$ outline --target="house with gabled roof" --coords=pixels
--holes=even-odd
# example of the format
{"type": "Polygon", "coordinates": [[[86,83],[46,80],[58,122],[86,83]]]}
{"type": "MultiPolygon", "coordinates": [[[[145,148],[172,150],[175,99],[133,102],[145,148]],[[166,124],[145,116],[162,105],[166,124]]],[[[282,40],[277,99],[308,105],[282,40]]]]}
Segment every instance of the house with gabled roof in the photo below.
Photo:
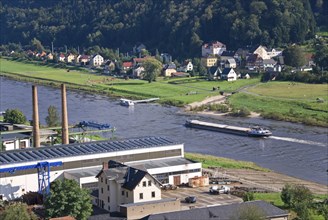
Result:
{"type": "Polygon", "coordinates": [[[81,55],[80,60],[79,58],[79,63],[82,65],[87,65],[88,64],[90,60],[90,56],[86,55],[81,55]]]}
{"type": "Polygon", "coordinates": [[[104,163],[101,171],[97,174],[96,178],[98,178],[98,196],[97,205],[102,208],[111,212],[119,211],[120,205],[127,204],[145,202],[161,200],[161,183],[155,178],[146,171],[128,166],[118,162],[110,160],[108,163],[104,163]]]}
{"type": "Polygon", "coordinates": [[[65,55],[61,53],[58,58],[58,61],[61,62],[65,62],[65,55]]]}
{"type": "Polygon", "coordinates": [[[132,68],[133,67],[133,63],[131,62],[123,62],[122,65],[123,70],[128,70],[132,68]]]}
{"type": "Polygon", "coordinates": [[[191,61],[189,60],[185,60],[182,66],[178,68],[178,71],[184,72],[188,72],[193,71],[193,65],[191,61]]]}
{"type": "Polygon", "coordinates": [[[252,54],[248,56],[246,62],[246,67],[250,70],[255,70],[263,67],[263,59],[257,54],[252,54]]]}
{"type": "Polygon", "coordinates": [[[234,58],[230,58],[226,60],[225,64],[225,68],[236,68],[237,66],[237,64],[234,58]]]}
{"type": "Polygon", "coordinates": [[[163,75],[166,77],[171,77],[172,75],[173,74],[177,72],[176,67],[176,65],[172,62],[168,64],[166,64],[164,65],[163,70],[163,75]]]}
{"type": "Polygon", "coordinates": [[[250,51],[250,53],[255,55],[256,54],[264,60],[266,59],[270,59],[270,56],[268,55],[267,48],[263,46],[260,45],[258,46],[253,47],[250,51]]]}
{"type": "Polygon", "coordinates": [[[202,57],[204,57],[208,55],[219,55],[219,56],[224,52],[222,51],[226,51],[226,45],[218,41],[211,41],[213,42],[206,43],[202,45],[202,57]]]}
{"type": "Polygon", "coordinates": [[[233,70],[235,69],[230,68],[226,68],[222,71],[221,75],[221,79],[229,81],[233,81],[237,80],[237,73],[233,70]]]}
{"type": "Polygon", "coordinates": [[[212,66],[214,67],[208,68],[208,79],[211,80],[217,80],[221,78],[222,71],[220,67],[212,66]]]}
{"type": "Polygon", "coordinates": [[[69,54],[65,57],[65,61],[68,63],[73,63],[75,59],[75,55],[71,53],[69,54]]]}
{"type": "Polygon", "coordinates": [[[92,56],[92,58],[90,60],[90,62],[91,66],[95,67],[99,67],[100,66],[104,63],[104,58],[100,55],[99,54],[92,56]]]}

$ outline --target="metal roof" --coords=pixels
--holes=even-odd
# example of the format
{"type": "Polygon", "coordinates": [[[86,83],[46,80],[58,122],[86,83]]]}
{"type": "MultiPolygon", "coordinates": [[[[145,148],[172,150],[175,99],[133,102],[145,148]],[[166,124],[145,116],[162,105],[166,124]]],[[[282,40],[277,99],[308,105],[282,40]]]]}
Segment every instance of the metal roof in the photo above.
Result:
{"type": "Polygon", "coordinates": [[[21,163],[34,161],[54,159],[58,158],[79,156],[121,151],[137,149],[146,148],[167,146],[168,145],[181,144],[164,137],[145,137],[143,138],[138,138],[128,139],[113,141],[102,141],[83,143],[64,145],[50,147],[30,148],[23,149],[17,150],[13,150],[0,153],[0,165],[10,164],[15,163],[21,163]]]}

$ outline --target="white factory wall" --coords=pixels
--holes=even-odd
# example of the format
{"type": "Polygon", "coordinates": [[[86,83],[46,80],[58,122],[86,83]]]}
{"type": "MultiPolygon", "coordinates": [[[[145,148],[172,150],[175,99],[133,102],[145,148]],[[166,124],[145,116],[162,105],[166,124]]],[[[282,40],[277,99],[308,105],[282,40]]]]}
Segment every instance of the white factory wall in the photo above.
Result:
{"type": "MultiPolygon", "coordinates": [[[[4,200],[11,200],[17,198],[21,196],[25,193],[31,191],[38,191],[38,177],[37,173],[18,176],[6,177],[2,177],[2,174],[0,172],[0,195],[2,195],[4,200]]],[[[37,163],[46,161],[49,162],[55,162],[62,161],[63,163],[67,162],[88,160],[89,159],[98,159],[126,155],[137,154],[151,152],[156,152],[166,150],[170,150],[181,149],[183,155],[183,144],[179,144],[177,145],[171,145],[167,146],[150,148],[138,149],[124,151],[104,153],[99,154],[85,155],[81,155],[73,157],[67,157],[52,159],[36,161],[31,162],[0,165],[0,169],[7,168],[24,166],[37,164],[37,163]]],[[[75,169],[71,169],[52,171],[50,173],[50,182],[54,181],[59,176],[63,176],[63,171],[77,170],[76,167],[75,169]]],[[[83,183],[79,183],[81,184],[86,183],[90,181],[94,182],[98,180],[87,179],[89,178],[83,180],[83,183]]],[[[84,167],[79,169],[99,167],[100,166],[92,166],[90,167],[84,167]]]]}

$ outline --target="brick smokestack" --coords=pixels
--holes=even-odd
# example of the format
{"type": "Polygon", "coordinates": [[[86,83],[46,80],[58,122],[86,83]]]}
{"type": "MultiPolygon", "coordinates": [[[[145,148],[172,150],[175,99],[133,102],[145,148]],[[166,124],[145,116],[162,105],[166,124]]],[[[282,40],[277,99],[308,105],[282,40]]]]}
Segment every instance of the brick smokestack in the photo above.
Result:
{"type": "Polygon", "coordinates": [[[61,85],[62,104],[62,144],[69,144],[68,124],[67,107],[66,92],[66,88],[64,84],[61,85]]]}
{"type": "Polygon", "coordinates": [[[39,121],[38,103],[38,99],[37,88],[34,84],[32,87],[32,91],[33,109],[33,141],[34,147],[40,147],[40,138],[39,121]]]}

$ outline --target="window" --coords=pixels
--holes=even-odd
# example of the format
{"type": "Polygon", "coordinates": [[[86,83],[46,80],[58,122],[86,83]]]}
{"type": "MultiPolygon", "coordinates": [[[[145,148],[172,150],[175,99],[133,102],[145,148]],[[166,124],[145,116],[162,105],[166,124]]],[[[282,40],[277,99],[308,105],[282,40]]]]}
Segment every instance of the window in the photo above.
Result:
{"type": "Polygon", "coordinates": [[[101,192],[103,195],[103,188],[101,188],[101,192]]]}
{"type": "Polygon", "coordinates": [[[103,182],[103,177],[101,177],[101,182],[103,182]]]}
{"type": "Polygon", "coordinates": [[[124,191],[122,191],[121,195],[124,196],[124,191]]]}
{"type": "Polygon", "coordinates": [[[109,185],[107,185],[107,191],[109,191],[109,185]]]}
{"type": "Polygon", "coordinates": [[[150,179],[148,182],[148,186],[151,186],[152,185],[152,181],[150,179]]]}
{"type": "Polygon", "coordinates": [[[107,179],[105,179],[105,184],[107,184],[107,179]]]}
{"type": "Polygon", "coordinates": [[[128,192],[126,190],[126,197],[128,197],[128,192]]]}
{"type": "Polygon", "coordinates": [[[154,198],[155,198],[155,191],[151,192],[151,197],[154,198]]]}
{"type": "Polygon", "coordinates": [[[146,181],[143,181],[143,187],[146,187],[146,181]]]}
{"type": "Polygon", "coordinates": [[[110,202],[110,197],[108,195],[108,202],[110,202]]]}
{"type": "Polygon", "coordinates": [[[143,199],[143,193],[139,193],[139,199],[143,199]]]}

